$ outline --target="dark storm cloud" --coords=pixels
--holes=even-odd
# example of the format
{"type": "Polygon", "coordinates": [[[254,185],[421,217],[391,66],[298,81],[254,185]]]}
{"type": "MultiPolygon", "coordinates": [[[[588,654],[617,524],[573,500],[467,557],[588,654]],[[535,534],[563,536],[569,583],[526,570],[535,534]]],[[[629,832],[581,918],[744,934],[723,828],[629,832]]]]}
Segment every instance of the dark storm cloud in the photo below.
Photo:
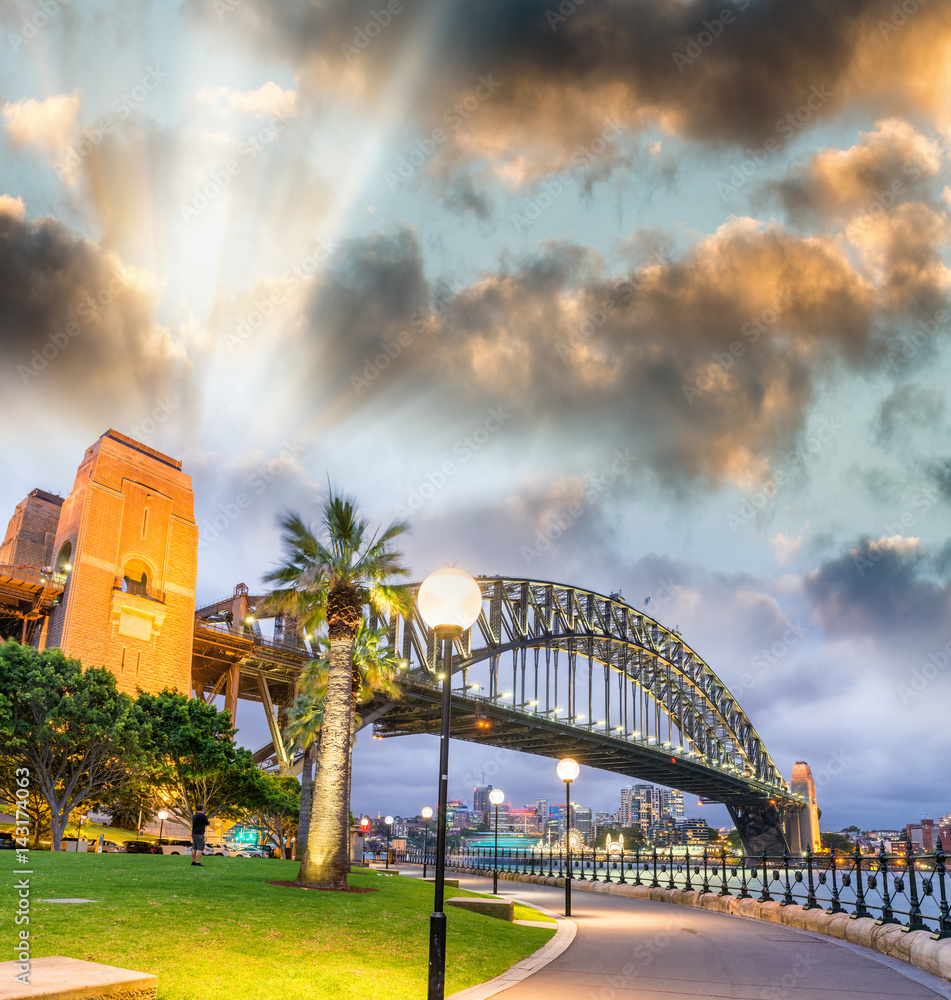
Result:
{"type": "MultiPolygon", "coordinates": [[[[812,605],[813,615],[830,637],[864,637],[889,646],[901,648],[907,658],[947,640],[949,608],[951,604],[951,582],[946,576],[934,574],[943,559],[941,552],[933,556],[920,547],[916,538],[904,536],[897,532],[891,536],[875,539],[864,538],[845,553],[824,563],[805,578],[804,589],[812,605]]],[[[900,530],[902,523],[900,515],[894,526],[900,530]]]]}
{"type": "Polygon", "coordinates": [[[858,371],[881,365],[893,324],[930,311],[942,276],[936,247],[944,231],[936,222],[931,244],[912,246],[913,218],[891,217],[877,247],[875,284],[856,268],[833,239],[796,237],[777,226],[763,227],[750,220],[733,220],[675,260],[650,258],[622,279],[606,278],[600,258],[590,247],[550,243],[529,256],[503,258],[497,271],[432,303],[418,240],[410,229],[346,243],[312,293],[307,333],[315,363],[356,406],[382,386],[414,396],[441,385],[456,408],[505,403],[523,421],[561,426],[582,438],[593,426],[608,428],[611,447],[624,443],[666,485],[759,481],[768,477],[771,461],[792,455],[805,429],[817,381],[842,360],[858,371]]]}
{"type": "Polygon", "coordinates": [[[913,383],[905,383],[893,390],[880,406],[873,423],[876,440],[882,444],[889,444],[906,439],[908,434],[918,428],[933,427],[945,413],[945,402],[941,394],[935,390],[925,389],[913,383]]]}
{"type": "Polygon", "coordinates": [[[99,401],[104,405],[165,392],[180,363],[166,332],[154,323],[155,294],[144,276],[125,267],[115,255],[71,233],[63,224],[49,217],[29,222],[20,202],[0,197],[0,328],[4,366],[9,388],[27,391],[55,392],[58,398],[80,401],[80,410],[95,410],[99,401]]]}
{"type": "Polygon", "coordinates": [[[792,134],[847,103],[860,103],[887,114],[913,108],[937,112],[940,98],[923,81],[940,68],[940,38],[947,34],[946,4],[937,0],[896,24],[889,0],[704,0],[688,3],[642,0],[556,4],[546,0],[516,3],[404,2],[392,13],[371,0],[322,5],[297,1],[276,7],[261,0],[248,0],[216,18],[210,4],[192,0],[192,11],[218,25],[240,25],[245,37],[288,59],[320,91],[376,103],[412,61],[422,70],[410,85],[410,118],[425,131],[444,122],[447,111],[489,73],[500,83],[490,99],[445,141],[450,160],[461,149],[476,157],[488,153],[503,160],[517,150],[526,175],[560,168],[573,147],[590,140],[609,117],[633,128],[657,126],[703,141],[758,144],[787,128],[792,134]]]}

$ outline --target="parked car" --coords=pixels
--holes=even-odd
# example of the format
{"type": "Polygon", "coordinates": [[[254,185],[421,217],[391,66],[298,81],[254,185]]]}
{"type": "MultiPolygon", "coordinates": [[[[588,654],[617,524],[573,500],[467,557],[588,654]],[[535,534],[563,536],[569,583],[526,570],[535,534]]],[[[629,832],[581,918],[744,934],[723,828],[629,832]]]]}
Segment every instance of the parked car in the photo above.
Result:
{"type": "Polygon", "coordinates": [[[251,846],[236,848],[232,849],[232,856],[237,857],[262,858],[271,858],[271,852],[268,847],[260,845],[251,846]]]}
{"type": "Polygon", "coordinates": [[[126,841],[126,852],[140,854],[159,854],[163,853],[161,846],[155,843],[146,841],[126,841]]]}
{"type": "Polygon", "coordinates": [[[206,843],[206,844],[203,854],[206,856],[230,856],[234,853],[228,849],[225,845],[219,843],[213,844],[206,843]]]}
{"type": "Polygon", "coordinates": [[[5,832],[0,832],[0,849],[13,849],[17,846],[12,834],[5,832]]]}
{"type": "Polygon", "coordinates": [[[190,853],[192,849],[192,844],[191,840],[163,840],[161,843],[161,853],[168,855],[181,855],[190,853]]]}

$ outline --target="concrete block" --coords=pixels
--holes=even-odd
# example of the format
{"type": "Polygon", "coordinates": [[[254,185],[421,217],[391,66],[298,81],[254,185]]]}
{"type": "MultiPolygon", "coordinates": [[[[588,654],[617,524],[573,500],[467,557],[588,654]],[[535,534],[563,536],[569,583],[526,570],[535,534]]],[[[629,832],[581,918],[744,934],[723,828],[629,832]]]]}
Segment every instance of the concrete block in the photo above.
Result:
{"type": "Polygon", "coordinates": [[[920,969],[938,977],[942,977],[941,964],[941,955],[942,945],[951,945],[951,940],[941,941],[933,941],[929,933],[915,933],[910,949],[910,960],[913,965],[920,969]]]}
{"type": "Polygon", "coordinates": [[[760,919],[776,923],[782,923],[782,907],[780,903],[776,901],[766,902],[761,904],[760,913],[760,919]]]}
{"type": "Polygon", "coordinates": [[[935,943],[937,946],[937,952],[940,975],[945,980],[951,981],[951,939],[945,939],[935,943]]]}
{"type": "Polygon", "coordinates": [[[864,917],[853,919],[846,927],[846,940],[851,943],[860,945],[864,947],[871,947],[872,935],[876,927],[874,919],[864,917]]]}
{"type": "Polygon", "coordinates": [[[510,900],[467,897],[454,897],[446,900],[447,905],[459,907],[476,913],[510,921],[514,920],[514,903],[510,900]]]}
{"type": "Polygon", "coordinates": [[[799,905],[791,905],[784,908],[782,912],[782,923],[787,926],[791,926],[801,929],[806,929],[806,914],[799,905]]]}
{"type": "Polygon", "coordinates": [[[819,908],[804,911],[805,919],[805,928],[810,931],[816,933],[826,933],[825,929],[829,916],[824,910],[819,908]]]}
{"type": "MultiPolygon", "coordinates": [[[[453,888],[459,888],[459,878],[444,878],[444,885],[453,888]]],[[[421,880],[427,883],[434,884],[435,878],[426,878],[421,880]]]]}
{"type": "Polygon", "coordinates": [[[103,1000],[134,997],[138,1000],[155,1000],[157,993],[157,977],[153,975],[92,962],[59,956],[30,959],[30,985],[17,983],[14,977],[20,974],[18,962],[0,962],[0,999],[5,1000],[25,1000],[29,998],[67,998],[71,1000],[103,1000]]]}
{"type": "Polygon", "coordinates": [[[830,914],[825,933],[830,936],[842,940],[846,940],[847,927],[851,920],[850,914],[845,913],[830,914]]]}

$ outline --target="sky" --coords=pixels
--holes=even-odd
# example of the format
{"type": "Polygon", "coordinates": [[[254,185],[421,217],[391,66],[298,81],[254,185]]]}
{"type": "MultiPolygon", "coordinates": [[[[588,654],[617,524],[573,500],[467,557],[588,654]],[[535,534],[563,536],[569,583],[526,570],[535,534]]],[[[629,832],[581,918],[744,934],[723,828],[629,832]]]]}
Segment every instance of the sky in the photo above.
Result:
{"type": "MultiPolygon", "coordinates": [[[[281,555],[275,518],[282,509],[315,512],[328,483],[354,496],[374,523],[410,522],[404,554],[415,580],[451,561],[473,573],[553,580],[623,597],[681,634],[735,693],[784,775],[802,758],[815,772],[824,828],[894,826],[950,812],[951,464],[947,391],[951,362],[948,244],[951,203],[951,5],[945,0],[715,0],[342,1],[254,0],[7,0],[0,13],[0,397],[3,401],[0,517],[35,487],[66,495],[84,450],[111,426],[181,460],[193,480],[200,533],[198,603],[226,596],[240,580],[255,590],[281,555]]],[[[382,741],[361,737],[355,752],[354,811],[414,813],[436,793],[437,741],[429,736],[382,741]]],[[[552,762],[453,743],[450,795],[468,799],[483,770],[515,805],[561,794],[552,762]]],[[[583,769],[576,800],[597,810],[616,810],[623,778],[583,769]]],[[[265,727],[250,704],[238,711],[243,740],[258,744],[265,727]]]]}

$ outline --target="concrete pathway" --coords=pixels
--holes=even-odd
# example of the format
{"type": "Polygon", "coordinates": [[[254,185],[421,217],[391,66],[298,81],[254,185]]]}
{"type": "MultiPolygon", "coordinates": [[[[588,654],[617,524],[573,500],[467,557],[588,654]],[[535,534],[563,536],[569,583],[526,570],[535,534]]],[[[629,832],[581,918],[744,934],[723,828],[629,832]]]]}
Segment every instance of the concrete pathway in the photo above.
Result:
{"type": "MultiPolygon", "coordinates": [[[[699,998],[750,1000],[933,1000],[937,997],[951,998],[951,985],[913,967],[831,939],[779,925],[663,903],[577,891],[572,894],[572,916],[578,931],[570,947],[539,971],[499,994],[500,1000],[692,1000],[699,998]]],[[[499,896],[523,899],[562,914],[564,899],[563,889],[507,882],[499,884],[499,896]]],[[[459,875],[461,888],[491,893],[491,879],[459,875]]],[[[405,868],[405,875],[418,874],[411,868],[405,868]]]]}

